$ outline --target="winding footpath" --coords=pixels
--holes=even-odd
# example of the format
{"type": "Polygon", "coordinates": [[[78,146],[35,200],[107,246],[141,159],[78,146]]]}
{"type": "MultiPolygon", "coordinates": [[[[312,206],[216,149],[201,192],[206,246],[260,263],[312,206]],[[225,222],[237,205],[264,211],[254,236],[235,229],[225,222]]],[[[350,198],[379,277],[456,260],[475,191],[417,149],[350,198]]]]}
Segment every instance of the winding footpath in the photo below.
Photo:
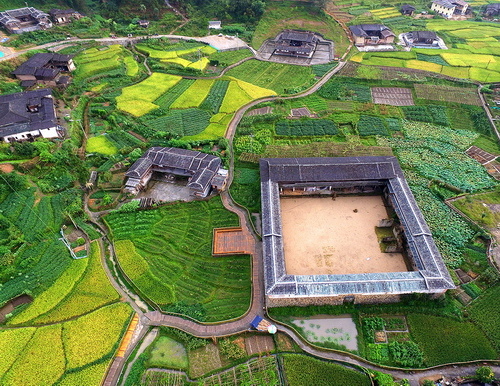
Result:
{"type": "MultiPolygon", "coordinates": [[[[123,357],[115,357],[102,384],[108,386],[116,385],[128,358],[141,341],[140,350],[144,350],[153,340],[154,335],[148,334],[151,326],[164,326],[177,328],[198,337],[211,338],[226,336],[249,331],[251,320],[257,315],[266,316],[264,293],[262,249],[259,237],[254,231],[248,212],[233,201],[227,188],[221,195],[222,201],[226,209],[238,215],[242,230],[251,235],[253,240],[252,263],[252,293],[250,307],[242,317],[229,321],[208,324],[152,310],[135,294],[130,291],[117,277],[117,263],[113,245],[107,238],[107,231],[101,222],[99,216],[85,208],[92,222],[98,226],[104,236],[99,239],[102,263],[109,280],[114,287],[139,316],[139,325],[123,357]],[[110,259],[106,258],[106,251],[109,251],[110,259]],[[148,339],[144,343],[143,338],[147,335],[148,339]]],[[[411,385],[418,385],[419,378],[442,374],[453,376],[461,376],[473,374],[477,366],[486,362],[479,360],[477,364],[447,365],[429,369],[405,370],[378,365],[349,353],[321,348],[304,341],[295,331],[284,325],[278,324],[278,330],[291,338],[306,352],[314,356],[346,364],[387,373],[397,378],[407,378],[411,385]]],[[[298,94],[287,97],[274,96],[252,101],[238,110],[228,126],[225,135],[231,147],[237,126],[246,112],[257,104],[268,101],[300,98],[314,93],[332,77],[345,66],[346,62],[342,61],[336,67],[326,74],[310,88],[298,94]]],[[[103,44],[125,44],[137,42],[141,38],[103,38],[101,39],[74,39],[46,44],[15,52],[9,49],[0,61],[11,59],[34,49],[48,49],[77,42],[97,41],[103,44]]],[[[171,34],[154,36],[156,38],[190,39],[203,42],[203,38],[192,38],[171,34]]],[[[234,159],[231,157],[227,187],[231,184],[234,174],[234,159]]],[[[500,367],[496,361],[488,362],[498,377],[500,373],[500,367]]],[[[130,370],[130,364],[126,371],[126,375],[130,370]]]]}

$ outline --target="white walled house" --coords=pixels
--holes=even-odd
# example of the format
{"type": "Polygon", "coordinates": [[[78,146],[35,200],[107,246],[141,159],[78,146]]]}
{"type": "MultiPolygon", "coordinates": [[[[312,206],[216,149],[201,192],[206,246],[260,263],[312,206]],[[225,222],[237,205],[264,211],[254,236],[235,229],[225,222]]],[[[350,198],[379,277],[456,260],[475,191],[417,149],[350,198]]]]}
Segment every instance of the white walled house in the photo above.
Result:
{"type": "Polygon", "coordinates": [[[41,137],[50,139],[63,137],[63,128],[58,125],[57,122],[53,97],[50,89],[39,89],[41,90],[23,92],[5,95],[0,96],[0,141],[4,142],[29,141],[41,137]]]}

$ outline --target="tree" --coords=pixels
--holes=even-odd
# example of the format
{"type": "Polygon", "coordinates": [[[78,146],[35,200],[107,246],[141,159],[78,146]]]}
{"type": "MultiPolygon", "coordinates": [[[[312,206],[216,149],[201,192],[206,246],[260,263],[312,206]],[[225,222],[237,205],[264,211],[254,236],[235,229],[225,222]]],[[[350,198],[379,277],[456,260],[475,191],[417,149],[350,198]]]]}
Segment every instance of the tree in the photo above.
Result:
{"type": "Polygon", "coordinates": [[[486,383],[490,383],[494,380],[495,376],[495,375],[491,368],[487,366],[483,366],[476,369],[475,376],[476,374],[476,379],[480,382],[486,383]]]}

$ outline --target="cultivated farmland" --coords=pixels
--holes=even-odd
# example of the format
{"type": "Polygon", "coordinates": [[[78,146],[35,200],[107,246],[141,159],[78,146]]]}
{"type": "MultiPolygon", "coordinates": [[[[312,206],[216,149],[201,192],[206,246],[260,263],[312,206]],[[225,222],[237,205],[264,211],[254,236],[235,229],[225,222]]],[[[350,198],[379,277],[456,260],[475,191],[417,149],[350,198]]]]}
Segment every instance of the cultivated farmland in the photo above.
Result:
{"type": "Polygon", "coordinates": [[[68,377],[68,381],[84,377],[83,379],[101,380],[112,356],[116,345],[127,321],[129,320],[131,312],[129,306],[120,303],[105,307],[72,321],[35,328],[31,327],[22,328],[15,330],[0,330],[0,337],[1,355],[8,359],[0,361],[0,366],[9,365],[0,375],[0,383],[8,385],[28,385],[53,384],[68,377]]]}
{"type": "Polygon", "coordinates": [[[415,49],[410,52],[383,52],[359,53],[353,56],[351,60],[369,65],[376,65],[411,68],[435,72],[454,77],[476,80],[482,82],[494,82],[500,80],[500,57],[499,53],[500,43],[497,38],[500,34],[500,27],[494,24],[486,23],[436,20],[427,21],[427,29],[434,31],[446,41],[450,46],[448,50],[425,49],[415,49]],[[458,39],[463,40],[463,43],[451,44],[447,41],[454,41],[458,39]]]}
{"type": "Polygon", "coordinates": [[[168,90],[177,84],[181,79],[181,77],[167,74],[157,73],[153,73],[150,77],[139,83],[122,89],[121,95],[116,98],[118,108],[131,114],[137,117],[141,116],[159,107],[153,103],[152,103],[168,90]]]}
{"type": "Polygon", "coordinates": [[[116,247],[118,260],[123,270],[144,295],[165,309],[183,313],[190,310],[193,317],[208,321],[224,320],[242,315],[249,305],[250,287],[250,264],[247,256],[231,256],[214,259],[211,255],[212,228],[238,225],[237,217],[223,208],[219,198],[214,198],[207,202],[197,202],[173,204],[159,209],[126,214],[122,213],[108,215],[105,220],[111,228],[116,247]]]}
{"type": "Polygon", "coordinates": [[[254,60],[249,60],[234,68],[228,71],[227,75],[240,79],[244,81],[261,87],[270,89],[279,94],[292,94],[311,86],[314,80],[314,76],[310,67],[298,66],[276,63],[266,62],[254,60]]]}

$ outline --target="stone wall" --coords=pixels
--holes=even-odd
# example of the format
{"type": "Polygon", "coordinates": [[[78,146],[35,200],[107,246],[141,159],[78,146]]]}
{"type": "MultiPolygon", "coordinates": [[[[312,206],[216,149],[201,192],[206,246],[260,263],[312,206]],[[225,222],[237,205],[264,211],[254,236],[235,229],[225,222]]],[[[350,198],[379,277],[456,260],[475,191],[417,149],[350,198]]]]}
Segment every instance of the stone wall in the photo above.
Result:
{"type": "Polygon", "coordinates": [[[284,298],[266,297],[266,301],[267,307],[303,306],[314,305],[340,305],[344,303],[344,299],[347,302],[353,302],[356,304],[366,304],[389,303],[394,303],[400,301],[401,299],[400,295],[391,294],[375,295],[365,295],[359,294],[357,295],[327,296],[328,297],[298,297],[294,298],[290,297],[284,298]]]}

